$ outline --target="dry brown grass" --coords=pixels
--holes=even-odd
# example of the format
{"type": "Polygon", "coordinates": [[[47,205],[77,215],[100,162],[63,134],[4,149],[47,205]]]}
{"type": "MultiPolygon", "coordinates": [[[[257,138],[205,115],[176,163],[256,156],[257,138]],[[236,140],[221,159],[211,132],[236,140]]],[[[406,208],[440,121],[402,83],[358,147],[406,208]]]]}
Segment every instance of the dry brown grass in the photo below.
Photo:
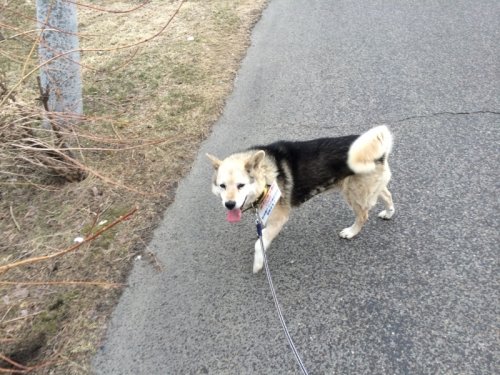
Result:
{"type": "MultiPolygon", "coordinates": [[[[49,171],[24,164],[18,174],[0,174],[0,266],[21,260],[53,254],[72,245],[77,236],[91,236],[136,206],[138,210],[130,220],[124,221],[65,255],[13,268],[0,275],[0,353],[7,357],[0,359],[0,367],[21,369],[10,363],[9,359],[23,366],[41,365],[30,372],[44,374],[89,374],[89,360],[100,342],[110,312],[120,292],[115,284],[123,283],[134,257],[141,254],[155,262],[155,256],[143,250],[164,209],[174,198],[176,183],[188,170],[199,144],[207,135],[218,116],[248,42],[248,31],[260,12],[265,0],[195,0],[185,2],[177,16],[163,33],[136,47],[97,52],[87,51],[82,54],[85,117],[77,132],[73,151],[89,176],[80,183],[66,183],[49,171]]],[[[110,13],[96,10],[94,6],[118,10],[137,8],[138,1],[89,1],[92,7],[79,7],[81,47],[86,50],[118,47],[137,43],[157,34],[180,2],[157,0],[128,13],[110,13]]],[[[28,33],[16,38],[0,41],[0,64],[3,80],[13,88],[22,72],[36,66],[36,55],[31,52],[36,34],[28,33]]],[[[0,11],[1,33],[5,38],[20,31],[4,28],[7,24],[25,30],[33,28],[30,18],[19,15],[33,15],[33,2],[6,2],[12,12],[0,11]]],[[[40,111],[34,77],[28,77],[16,91],[16,96],[32,114],[40,111]]],[[[17,163],[14,152],[8,163],[17,163]]],[[[35,126],[38,120],[35,114],[32,121],[35,126]]]]}

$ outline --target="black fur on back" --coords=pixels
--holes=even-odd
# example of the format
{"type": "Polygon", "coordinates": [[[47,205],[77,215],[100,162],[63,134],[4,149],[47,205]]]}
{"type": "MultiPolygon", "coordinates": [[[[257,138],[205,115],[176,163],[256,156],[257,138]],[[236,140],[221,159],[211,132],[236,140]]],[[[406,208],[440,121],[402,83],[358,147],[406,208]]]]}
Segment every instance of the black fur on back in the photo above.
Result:
{"type": "Polygon", "coordinates": [[[329,138],[323,138],[307,141],[279,141],[268,145],[251,147],[255,150],[264,150],[268,156],[275,160],[278,170],[278,179],[285,186],[293,185],[291,195],[291,202],[293,206],[299,205],[316,195],[330,188],[342,179],[355,173],[347,166],[348,151],[351,145],[359,136],[355,134],[343,137],[329,138]],[[284,165],[288,165],[293,181],[289,181],[284,165]]]}

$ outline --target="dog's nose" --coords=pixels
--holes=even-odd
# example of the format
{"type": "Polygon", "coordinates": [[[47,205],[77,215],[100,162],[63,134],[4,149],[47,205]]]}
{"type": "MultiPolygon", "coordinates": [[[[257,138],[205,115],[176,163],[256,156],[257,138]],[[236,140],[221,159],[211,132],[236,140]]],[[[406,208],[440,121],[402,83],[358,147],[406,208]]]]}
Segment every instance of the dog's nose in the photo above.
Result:
{"type": "Polygon", "coordinates": [[[234,209],[236,205],[236,202],[234,201],[226,201],[225,204],[226,208],[230,210],[234,209]]]}

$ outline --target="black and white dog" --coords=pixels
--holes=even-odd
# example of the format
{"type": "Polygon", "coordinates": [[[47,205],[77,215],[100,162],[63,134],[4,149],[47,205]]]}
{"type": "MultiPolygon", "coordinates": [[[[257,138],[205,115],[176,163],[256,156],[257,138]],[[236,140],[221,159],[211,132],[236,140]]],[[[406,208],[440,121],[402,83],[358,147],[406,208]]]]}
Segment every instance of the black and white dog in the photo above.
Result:
{"type": "MultiPolygon", "coordinates": [[[[383,125],[371,129],[360,136],[354,135],[332,138],[323,138],[300,142],[281,141],[266,145],[253,147],[244,152],[233,154],[222,160],[207,154],[215,169],[212,187],[213,193],[221,197],[223,206],[227,209],[227,218],[229,222],[239,221],[243,210],[261,202],[270,186],[277,185],[282,194],[271,213],[263,234],[264,245],[266,250],[287,221],[292,207],[297,206],[323,191],[336,188],[340,190],[356,216],[354,224],[339,233],[342,238],[350,239],[359,233],[367,219],[369,211],[376,203],[380,196],[386,207],[378,216],[384,219],[390,219],[395,212],[391,194],[387,188],[391,175],[388,163],[388,157],[392,148],[393,138],[388,128],[383,125]]],[[[263,255],[259,240],[255,245],[255,254],[253,268],[254,273],[261,271],[263,264],[263,255]]]]}

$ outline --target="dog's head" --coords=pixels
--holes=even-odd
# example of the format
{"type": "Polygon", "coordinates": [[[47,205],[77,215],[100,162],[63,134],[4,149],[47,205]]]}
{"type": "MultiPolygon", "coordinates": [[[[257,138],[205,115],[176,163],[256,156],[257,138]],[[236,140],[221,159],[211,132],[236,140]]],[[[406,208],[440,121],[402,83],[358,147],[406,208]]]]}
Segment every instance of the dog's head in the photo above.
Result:
{"type": "Polygon", "coordinates": [[[212,182],[212,192],[221,198],[223,206],[227,209],[227,220],[230,222],[238,222],[241,218],[242,209],[248,207],[259,198],[264,190],[265,186],[261,171],[262,165],[265,155],[264,151],[261,150],[257,151],[251,151],[232,155],[223,160],[209,154],[206,155],[212,163],[215,170],[212,182]]]}

